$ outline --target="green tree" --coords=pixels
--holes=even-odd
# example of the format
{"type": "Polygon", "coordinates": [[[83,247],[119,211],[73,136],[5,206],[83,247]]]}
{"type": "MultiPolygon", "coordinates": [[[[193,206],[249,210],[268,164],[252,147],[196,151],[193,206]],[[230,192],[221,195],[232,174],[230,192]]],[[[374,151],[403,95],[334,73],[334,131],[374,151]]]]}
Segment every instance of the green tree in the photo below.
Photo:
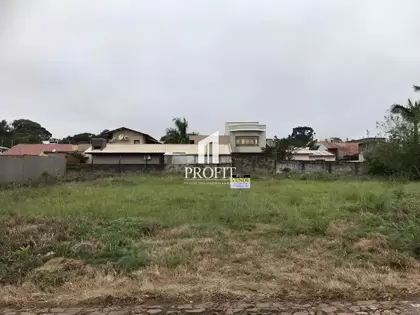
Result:
{"type": "Polygon", "coordinates": [[[186,119],[184,118],[173,118],[174,127],[170,127],[166,129],[165,134],[165,135],[161,137],[160,141],[164,143],[171,144],[188,144],[189,142],[189,136],[193,135],[197,135],[198,133],[193,132],[189,133],[188,130],[188,123],[186,119]]]}
{"type": "Polygon", "coordinates": [[[105,129],[98,134],[97,135],[92,133],[87,132],[76,134],[71,136],[67,136],[67,137],[60,140],[59,143],[64,144],[77,144],[90,143],[92,138],[102,138],[109,139],[110,135],[108,129],[105,129]]]}
{"type": "Polygon", "coordinates": [[[408,105],[404,106],[397,104],[392,105],[390,110],[389,115],[385,116],[385,122],[379,123],[378,127],[383,131],[387,138],[386,142],[378,144],[373,151],[365,155],[366,162],[370,173],[380,175],[396,175],[419,179],[420,177],[420,153],[419,132],[418,130],[420,122],[420,103],[409,100],[408,105]]]}
{"type": "Polygon", "coordinates": [[[39,123],[26,119],[19,119],[13,121],[11,125],[12,129],[12,136],[13,144],[24,143],[30,143],[34,144],[38,143],[42,143],[42,142],[50,139],[52,135],[46,128],[42,127],[39,123]]]}
{"type": "Polygon", "coordinates": [[[313,128],[306,126],[299,126],[294,128],[293,127],[292,133],[288,138],[291,144],[296,147],[308,147],[313,148],[315,144],[315,140],[314,139],[315,133],[313,129],[313,128]]]}
{"type": "Polygon", "coordinates": [[[272,144],[268,145],[268,143],[265,148],[261,149],[263,153],[271,156],[274,156],[277,161],[281,161],[290,159],[294,147],[292,143],[289,138],[282,138],[280,139],[276,137],[278,136],[274,136],[272,143],[272,144]]]}
{"type": "Polygon", "coordinates": [[[413,86],[415,91],[418,92],[420,92],[420,86],[417,86],[415,85],[413,86]]]}
{"type": "Polygon", "coordinates": [[[95,135],[91,133],[86,132],[84,133],[76,134],[72,136],[69,136],[60,140],[60,143],[65,144],[73,144],[90,143],[92,137],[95,137],[95,135]]]}
{"type": "Polygon", "coordinates": [[[419,144],[419,130],[418,130],[420,122],[420,104],[419,102],[415,102],[413,103],[409,98],[408,101],[408,105],[406,106],[401,105],[397,104],[392,105],[391,109],[391,113],[394,114],[399,114],[405,121],[408,125],[412,127],[413,133],[413,139],[415,144],[419,144]]]}

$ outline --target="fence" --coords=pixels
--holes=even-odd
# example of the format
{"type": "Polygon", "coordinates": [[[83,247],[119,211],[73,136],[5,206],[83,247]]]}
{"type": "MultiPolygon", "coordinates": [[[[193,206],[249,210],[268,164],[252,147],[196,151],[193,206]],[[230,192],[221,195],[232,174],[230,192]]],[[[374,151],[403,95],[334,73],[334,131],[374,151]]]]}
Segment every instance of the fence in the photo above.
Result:
{"type": "Polygon", "coordinates": [[[0,156],[0,184],[16,183],[20,183],[38,179],[41,175],[46,174],[57,177],[62,177],[66,171],[66,160],[64,156],[53,156],[55,157],[47,156],[0,156]]]}

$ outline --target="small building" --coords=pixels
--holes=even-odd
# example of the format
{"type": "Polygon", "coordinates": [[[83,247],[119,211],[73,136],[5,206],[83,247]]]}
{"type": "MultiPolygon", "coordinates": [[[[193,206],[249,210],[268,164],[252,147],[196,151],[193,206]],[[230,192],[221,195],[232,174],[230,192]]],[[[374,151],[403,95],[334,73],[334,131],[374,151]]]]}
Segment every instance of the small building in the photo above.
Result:
{"type": "Polygon", "coordinates": [[[91,156],[88,163],[95,164],[117,165],[120,164],[162,164],[164,163],[163,159],[164,151],[161,144],[145,144],[137,145],[115,144],[108,144],[102,139],[92,139],[92,146],[84,152],[85,154],[91,156]]]}
{"type": "MultiPolygon", "coordinates": [[[[179,164],[198,164],[198,144],[147,144],[131,145],[107,143],[104,139],[92,139],[92,146],[84,153],[90,156],[89,163],[96,165],[150,165],[179,164]]],[[[229,145],[223,144],[219,146],[219,159],[220,163],[231,163],[230,150],[229,145]]]]}
{"type": "MultiPolygon", "coordinates": [[[[262,125],[257,122],[225,122],[225,134],[219,136],[219,145],[229,145],[232,153],[258,153],[262,152],[262,148],[266,148],[266,125],[262,125]]],[[[196,135],[188,137],[190,144],[198,144],[199,142],[207,137],[206,135],[196,135]]]]}
{"type": "Polygon", "coordinates": [[[291,160],[302,161],[322,161],[331,162],[336,161],[336,156],[333,154],[325,150],[324,151],[318,150],[311,150],[307,148],[301,148],[293,151],[291,155],[291,160]]]}

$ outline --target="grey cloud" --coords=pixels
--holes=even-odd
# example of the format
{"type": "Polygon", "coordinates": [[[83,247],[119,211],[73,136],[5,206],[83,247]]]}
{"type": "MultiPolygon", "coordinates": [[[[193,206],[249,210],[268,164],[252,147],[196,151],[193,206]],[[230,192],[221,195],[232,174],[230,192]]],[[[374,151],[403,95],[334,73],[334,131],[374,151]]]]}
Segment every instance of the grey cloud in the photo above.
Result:
{"type": "Polygon", "coordinates": [[[268,135],[285,136],[295,125],[311,125],[320,138],[335,136],[354,138],[364,136],[366,128],[371,130],[393,102],[405,102],[407,97],[412,96],[411,85],[420,82],[420,43],[418,39],[420,3],[416,0],[324,1],[233,0],[123,1],[42,0],[36,1],[4,0],[0,12],[0,103],[2,107],[2,118],[12,119],[26,117],[40,122],[57,137],[84,131],[97,132],[105,128],[127,126],[160,137],[174,116],[186,116],[192,129],[204,134],[223,129],[224,122],[230,120],[257,120],[268,125],[268,135]]]}

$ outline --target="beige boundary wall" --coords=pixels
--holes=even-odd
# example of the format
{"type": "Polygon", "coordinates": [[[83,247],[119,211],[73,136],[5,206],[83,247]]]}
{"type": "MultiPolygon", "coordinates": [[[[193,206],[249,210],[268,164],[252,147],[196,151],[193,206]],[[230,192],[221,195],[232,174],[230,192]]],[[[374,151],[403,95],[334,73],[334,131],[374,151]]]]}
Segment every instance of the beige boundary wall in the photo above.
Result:
{"type": "Polygon", "coordinates": [[[16,183],[20,183],[38,179],[43,173],[45,173],[57,177],[62,177],[66,171],[66,160],[64,156],[4,156],[0,155],[0,184],[16,183]]]}

